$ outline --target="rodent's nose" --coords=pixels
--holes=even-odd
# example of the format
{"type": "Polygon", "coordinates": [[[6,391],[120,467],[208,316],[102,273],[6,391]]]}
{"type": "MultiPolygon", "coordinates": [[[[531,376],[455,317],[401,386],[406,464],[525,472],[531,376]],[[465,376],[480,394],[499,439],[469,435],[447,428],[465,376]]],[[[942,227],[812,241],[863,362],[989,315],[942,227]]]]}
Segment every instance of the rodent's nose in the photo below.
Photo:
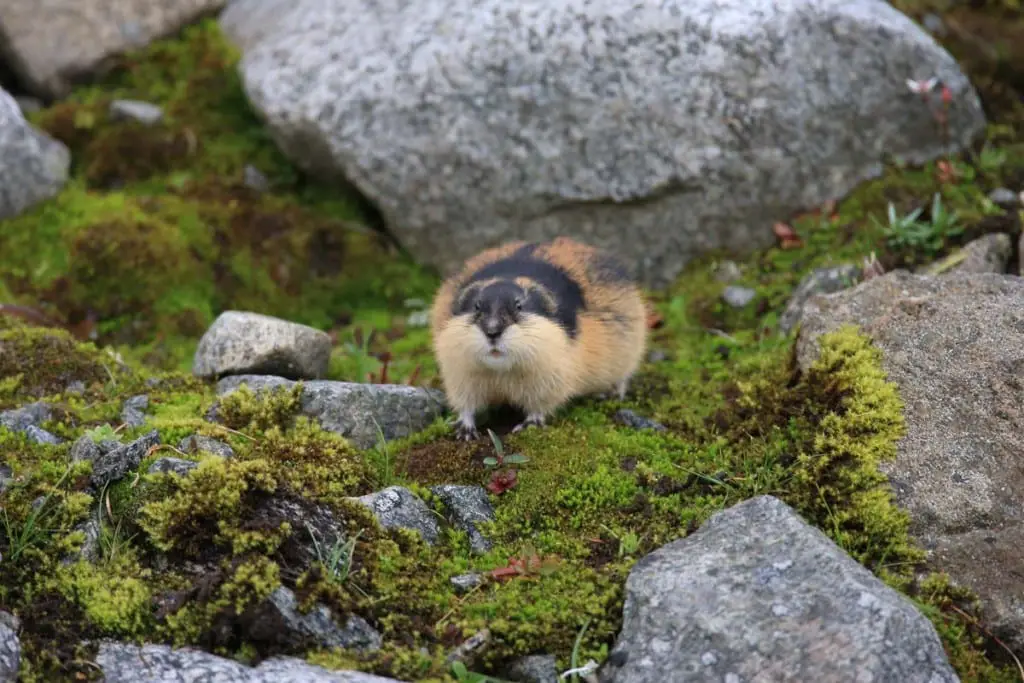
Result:
{"type": "Polygon", "coordinates": [[[500,337],[503,331],[503,327],[499,320],[490,319],[485,321],[482,327],[484,333],[490,342],[495,342],[500,337]]]}

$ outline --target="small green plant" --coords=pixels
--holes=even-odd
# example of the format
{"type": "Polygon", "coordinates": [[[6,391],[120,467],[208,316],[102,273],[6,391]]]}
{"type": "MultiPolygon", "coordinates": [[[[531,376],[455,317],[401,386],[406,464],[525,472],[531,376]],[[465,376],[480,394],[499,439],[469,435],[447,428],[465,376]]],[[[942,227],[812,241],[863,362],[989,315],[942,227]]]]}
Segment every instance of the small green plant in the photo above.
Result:
{"type": "Polygon", "coordinates": [[[85,435],[89,437],[94,443],[99,443],[106,440],[118,440],[118,434],[110,424],[105,424],[86,431],[85,435]]]}
{"type": "Polygon", "coordinates": [[[382,488],[392,485],[395,479],[394,466],[394,462],[391,456],[389,444],[379,424],[376,419],[371,417],[374,423],[377,433],[377,442],[372,449],[368,450],[368,455],[373,465],[382,488]]]}
{"type": "Polygon", "coordinates": [[[503,679],[496,678],[487,675],[469,671],[464,663],[460,661],[456,661],[451,664],[451,670],[456,679],[460,683],[511,683],[503,679]]]}
{"type": "Polygon", "coordinates": [[[503,445],[500,439],[492,430],[488,429],[488,433],[496,452],[496,456],[488,456],[484,458],[483,462],[486,467],[498,467],[504,464],[522,464],[529,461],[528,457],[518,453],[505,455],[503,445]]]}
{"type": "Polygon", "coordinates": [[[947,239],[963,232],[963,227],[960,223],[958,214],[954,211],[948,211],[942,205],[940,193],[935,193],[932,200],[930,222],[921,221],[920,217],[924,207],[919,207],[905,216],[898,217],[894,204],[890,202],[888,206],[888,225],[884,225],[873,216],[872,221],[882,228],[889,246],[895,250],[920,252],[927,256],[935,256],[943,247],[947,239]]]}
{"type": "MultiPolygon", "coordinates": [[[[7,541],[7,555],[4,559],[15,563],[27,549],[40,545],[50,531],[41,524],[49,502],[53,494],[52,489],[37,504],[33,504],[23,523],[19,524],[11,520],[6,508],[2,509],[4,530],[7,541]]],[[[54,486],[54,490],[60,487],[72,470],[69,467],[54,486]]]]}
{"type": "Polygon", "coordinates": [[[307,529],[313,540],[314,549],[318,560],[324,567],[330,580],[338,584],[342,583],[348,578],[352,565],[356,545],[361,534],[362,529],[350,538],[339,537],[326,549],[318,537],[315,529],[307,522],[307,529]]]}

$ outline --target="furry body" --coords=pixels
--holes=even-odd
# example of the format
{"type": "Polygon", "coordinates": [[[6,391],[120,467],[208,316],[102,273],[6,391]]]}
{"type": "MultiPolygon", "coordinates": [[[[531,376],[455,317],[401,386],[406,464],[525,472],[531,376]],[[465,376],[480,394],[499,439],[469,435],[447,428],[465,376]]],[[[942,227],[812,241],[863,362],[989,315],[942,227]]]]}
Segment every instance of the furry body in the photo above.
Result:
{"type": "Polygon", "coordinates": [[[459,414],[459,433],[462,438],[476,438],[475,413],[490,405],[507,403],[524,410],[528,417],[515,429],[544,424],[546,417],[573,397],[593,393],[615,391],[621,398],[643,357],[647,341],[646,308],[639,288],[622,263],[596,248],[565,238],[543,243],[514,242],[484,251],[468,260],[461,271],[444,282],[436,294],[431,313],[432,341],[449,404],[459,414]]]}

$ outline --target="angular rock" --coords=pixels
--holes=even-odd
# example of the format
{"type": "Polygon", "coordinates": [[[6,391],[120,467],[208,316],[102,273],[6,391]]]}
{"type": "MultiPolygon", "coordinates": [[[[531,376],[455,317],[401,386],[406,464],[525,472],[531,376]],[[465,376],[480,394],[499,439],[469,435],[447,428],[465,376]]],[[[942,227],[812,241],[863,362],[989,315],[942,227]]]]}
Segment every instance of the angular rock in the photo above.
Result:
{"type": "Polygon", "coordinates": [[[467,533],[472,552],[483,555],[493,547],[491,541],[483,535],[476,524],[494,521],[495,514],[486,490],[478,486],[440,485],[432,487],[431,491],[440,498],[446,507],[453,524],[467,533]]]}
{"type": "Polygon", "coordinates": [[[703,682],[781,680],[804,681],[899,681],[903,683],[959,683],[934,627],[909,599],[890,588],[779,499],[761,495],[715,514],[692,535],[664,546],[637,562],[627,578],[622,631],[600,679],[609,683],[661,683],[672,680],[703,682]]]}
{"type": "MultiPolygon", "coordinates": [[[[4,90],[0,89],[0,221],[17,216],[43,201],[53,197],[63,188],[68,179],[71,158],[69,150],[65,145],[42,132],[27,122],[17,102],[4,90]]],[[[7,8],[0,20],[0,42],[7,17],[7,8]]]]}
{"type": "Polygon", "coordinates": [[[266,374],[292,379],[316,379],[324,376],[327,372],[332,343],[329,335],[312,327],[256,313],[233,311],[226,311],[219,316],[201,338],[194,356],[193,373],[202,378],[218,378],[227,375],[266,374]]]}
{"type": "Polygon", "coordinates": [[[531,655],[519,658],[510,665],[502,675],[506,679],[520,683],[555,683],[560,680],[556,657],[552,655],[531,655]]]}
{"type": "Polygon", "coordinates": [[[778,327],[781,334],[788,334],[800,321],[803,314],[803,309],[808,299],[814,295],[830,293],[844,290],[856,284],[863,272],[859,266],[852,264],[846,264],[838,266],[817,269],[808,274],[795,289],[778,321],[778,327]]]}
{"type": "Polygon", "coordinates": [[[620,409],[614,414],[613,418],[615,422],[623,426],[638,430],[649,429],[656,431],[665,431],[666,427],[658,422],[649,418],[642,416],[631,410],[627,409],[620,409]]]}
{"type": "MultiPolygon", "coordinates": [[[[359,448],[371,448],[379,443],[378,426],[386,441],[405,437],[424,429],[446,410],[445,395],[437,390],[396,384],[367,384],[319,380],[304,382],[301,403],[301,413],[318,421],[322,428],[345,437],[359,448]]],[[[257,392],[271,390],[277,387],[291,388],[296,383],[279,377],[251,375],[243,375],[223,378],[217,385],[217,393],[223,397],[245,385],[257,392]]]]}
{"type": "Polygon", "coordinates": [[[1012,649],[1024,652],[1024,576],[1019,572],[1024,536],[1024,509],[1019,492],[1024,491],[1024,311],[1024,279],[1012,275],[951,273],[936,277],[911,274],[901,270],[868,281],[853,289],[809,301],[797,347],[798,364],[806,368],[816,357],[820,335],[850,322],[860,327],[882,351],[882,365],[890,380],[896,383],[905,406],[906,434],[899,442],[897,458],[880,466],[893,485],[896,502],[910,513],[912,535],[930,552],[929,565],[979,593],[986,626],[1012,649]]]}
{"type": "Polygon", "coordinates": [[[972,241],[950,256],[935,263],[920,269],[921,274],[946,274],[952,272],[977,273],[1005,273],[1012,255],[1013,247],[1012,240],[1009,235],[1001,233],[992,233],[972,241]]]}
{"type": "Polygon", "coordinates": [[[421,499],[404,487],[392,486],[378,492],[351,499],[364,505],[371,510],[383,528],[405,528],[419,533],[428,544],[436,543],[440,534],[440,527],[434,514],[421,499]]]}
{"type": "Polygon", "coordinates": [[[247,631],[248,636],[256,642],[268,642],[300,649],[313,647],[342,648],[368,652],[380,649],[382,642],[382,636],[358,615],[350,615],[343,628],[336,624],[330,610],[326,606],[319,604],[306,614],[300,613],[295,593],[287,588],[279,586],[264,603],[250,611],[246,619],[251,625],[247,631]]]}
{"type": "Polygon", "coordinates": [[[118,447],[104,453],[94,461],[90,482],[93,487],[100,489],[107,484],[121,479],[131,470],[138,466],[151,448],[160,444],[160,437],[156,429],[130,443],[118,447]]]}
{"type": "Polygon", "coordinates": [[[131,100],[113,100],[110,105],[110,117],[115,120],[129,120],[146,125],[155,125],[163,119],[164,114],[160,107],[146,102],[131,100]]]}
{"type": "Polygon", "coordinates": [[[876,177],[889,157],[916,163],[962,148],[980,136],[986,125],[979,98],[954,58],[917,24],[883,0],[669,0],[657,3],[568,0],[541,6],[509,4],[503,0],[429,0],[413,3],[366,0],[247,0],[232,15],[249,15],[244,27],[233,29],[245,51],[241,69],[247,94],[286,154],[311,174],[349,179],[379,208],[392,234],[418,259],[449,273],[481,249],[509,239],[535,240],[560,235],[581,238],[619,254],[648,285],[667,284],[694,256],[721,249],[739,253],[774,244],[773,222],[844,195],[866,179],[876,177]],[[935,78],[950,87],[949,138],[935,120],[942,102],[938,90],[926,104],[906,86],[907,80],[935,78]]]}
{"type": "Polygon", "coordinates": [[[77,81],[103,70],[105,62],[125,51],[143,46],[155,39],[169,35],[204,15],[224,7],[225,0],[176,0],[172,3],[153,0],[48,0],[44,2],[5,2],[0,20],[0,51],[9,56],[11,68],[32,93],[49,100],[65,97],[77,81]]]}
{"type": "Polygon", "coordinates": [[[16,616],[6,612],[0,612],[0,681],[13,683],[18,680],[20,665],[21,648],[18,633],[20,626],[20,622],[16,616]]]}
{"type": "Polygon", "coordinates": [[[458,594],[463,594],[467,593],[474,588],[483,583],[484,578],[481,574],[475,573],[467,573],[459,575],[450,578],[450,582],[458,594]]]}
{"type": "Polygon", "coordinates": [[[121,414],[121,420],[130,427],[139,427],[145,424],[146,420],[145,412],[149,405],[149,397],[143,394],[129,398],[124,403],[121,414]]]}
{"type": "Polygon", "coordinates": [[[52,418],[52,410],[48,404],[36,402],[16,409],[0,412],[0,426],[16,432],[25,432],[32,426],[38,426],[52,418]]]}
{"type": "Polygon", "coordinates": [[[147,470],[148,474],[163,473],[169,473],[184,477],[200,464],[197,462],[174,457],[162,457],[153,462],[147,470]]]}
{"type": "Polygon", "coordinates": [[[327,561],[331,549],[345,540],[345,531],[342,523],[330,508],[299,498],[287,498],[275,497],[263,501],[254,512],[253,518],[266,528],[278,528],[284,523],[289,523],[293,533],[286,539],[279,552],[289,564],[307,566],[314,561],[327,561]]]}
{"type": "Polygon", "coordinates": [[[178,449],[183,452],[189,455],[211,454],[224,458],[230,458],[234,456],[234,451],[228,444],[213,438],[196,434],[186,437],[179,442],[178,449]]]}
{"type": "Polygon", "coordinates": [[[73,462],[79,462],[85,460],[92,461],[96,461],[104,454],[104,450],[88,435],[83,435],[74,442],[71,448],[70,455],[73,462]]]}
{"type": "Polygon", "coordinates": [[[162,683],[184,681],[215,681],[219,683],[401,683],[395,680],[355,671],[331,671],[296,658],[281,657],[265,660],[256,667],[248,667],[237,662],[192,648],[173,649],[165,645],[148,644],[143,646],[106,641],[100,644],[96,660],[104,676],[105,683],[162,683]]]}
{"type": "Polygon", "coordinates": [[[24,431],[29,440],[35,443],[40,444],[57,445],[63,443],[61,439],[55,435],[32,424],[24,431]]]}

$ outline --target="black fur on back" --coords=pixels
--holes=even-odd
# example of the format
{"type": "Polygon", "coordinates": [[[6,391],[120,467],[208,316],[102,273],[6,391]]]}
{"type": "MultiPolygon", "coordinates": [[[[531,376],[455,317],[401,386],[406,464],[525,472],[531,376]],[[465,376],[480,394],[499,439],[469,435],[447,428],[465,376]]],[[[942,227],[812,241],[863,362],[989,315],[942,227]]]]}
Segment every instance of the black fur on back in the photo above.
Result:
{"type": "MultiPolygon", "coordinates": [[[[578,334],[578,314],[586,305],[581,286],[563,270],[549,263],[532,257],[537,245],[528,244],[506,257],[485,266],[473,274],[462,286],[453,303],[452,314],[457,315],[469,312],[481,291],[467,297],[462,295],[473,283],[496,278],[512,282],[519,277],[525,277],[541,285],[551,293],[557,303],[554,311],[550,310],[542,297],[535,294],[528,297],[524,303],[524,310],[548,318],[560,325],[572,339],[578,334]]],[[[485,289],[490,290],[493,285],[485,289]]]]}

